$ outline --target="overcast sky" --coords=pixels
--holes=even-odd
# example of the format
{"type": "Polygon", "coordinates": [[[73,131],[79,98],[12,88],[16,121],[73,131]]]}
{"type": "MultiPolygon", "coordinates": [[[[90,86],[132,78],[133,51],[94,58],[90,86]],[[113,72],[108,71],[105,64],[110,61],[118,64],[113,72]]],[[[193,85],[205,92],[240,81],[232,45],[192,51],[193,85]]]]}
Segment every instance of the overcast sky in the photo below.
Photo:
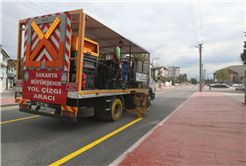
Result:
{"type": "MultiPolygon", "coordinates": [[[[1,16],[1,42],[5,51],[9,54],[11,58],[16,59],[18,20],[41,15],[62,11],[80,9],[84,9],[92,15],[104,22],[107,25],[148,50],[151,55],[151,59],[160,57],[158,62],[159,66],[174,66],[181,67],[181,73],[187,73],[188,78],[199,76],[199,52],[195,46],[203,42],[203,63],[209,77],[212,78],[212,73],[219,69],[232,65],[241,65],[240,55],[243,51],[245,24],[245,0],[233,1],[213,2],[203,1],[162,1],[156,2],[150,1],[146,2],[142,1],[137,1],[133,2],[127,1],[121,2],[99,1],[66,1],[52,2],[43,0],[13,1],[2,1],[1,8],[2,13],[1,16]]],[[[156,66],[157,61],[153,61],[156,66]]]]}

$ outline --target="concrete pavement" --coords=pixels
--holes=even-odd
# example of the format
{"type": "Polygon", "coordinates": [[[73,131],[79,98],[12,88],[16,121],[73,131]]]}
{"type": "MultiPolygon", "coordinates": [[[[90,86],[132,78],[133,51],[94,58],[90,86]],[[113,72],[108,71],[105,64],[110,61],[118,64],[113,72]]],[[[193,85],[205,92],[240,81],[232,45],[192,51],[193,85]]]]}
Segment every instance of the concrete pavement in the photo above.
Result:
{"type": "Polygon", "coordinates": [[[171,165],[175,166],[180,165],[246,165],[245,152],[245,105],[219,92],[196,92],[192,97],[187,100],[184,104],[158,125],[143,137],[115,161],[110,165],[171,165]]]}

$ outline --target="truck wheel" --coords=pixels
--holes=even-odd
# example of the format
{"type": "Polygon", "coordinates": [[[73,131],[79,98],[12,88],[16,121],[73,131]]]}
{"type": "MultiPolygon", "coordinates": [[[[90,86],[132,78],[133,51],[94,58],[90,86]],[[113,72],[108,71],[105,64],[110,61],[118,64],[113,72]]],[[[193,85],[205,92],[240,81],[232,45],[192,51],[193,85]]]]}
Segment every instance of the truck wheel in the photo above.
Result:
{"type": "Polygon", "coordinates": [[[121,118],[122,114],[123,107],[122,103],[120,99],[116,98],[113,103],[112,105],[111,112],[111,119],[109,120],[113,121],[117,121],[121,118]]]}

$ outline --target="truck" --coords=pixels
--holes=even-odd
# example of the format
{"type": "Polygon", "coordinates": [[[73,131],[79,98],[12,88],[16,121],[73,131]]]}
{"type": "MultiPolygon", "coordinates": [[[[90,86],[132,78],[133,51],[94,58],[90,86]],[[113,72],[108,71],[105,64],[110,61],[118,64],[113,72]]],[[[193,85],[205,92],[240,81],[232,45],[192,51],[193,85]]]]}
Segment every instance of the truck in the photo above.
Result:
{"type": "Polygon", "coordinates": [[[118,121],[121,117],[124,110],[132,113],[136,112],[139,117],[143,117],[145,112],[149,110],[150,103],[155,97],[154,69],[150,67],[150,53],[144,48],[102,23],[82,9],[67,11],[24,19],[19,21],[18,34],[17,67],[15,94],[15,102],[19,104],[19,111],[44,116],[56,118],[67,121],[76,122],[79,117],[86,117],[95,116],[101,119],[113,121],[118,121]],[[125,45],[122,49],[125,58],[122,67],[124,89],[112,89],[111,82],[114,70],[112,66],[114,58],[113,51],[120,40],[125,40],[125,45]],[[148,59],[136,58],[134,55],[139,55],[148,59]],[[22,98],[17,98],[17,93],[22,93],[22,98]],[[46,111],[48,110],[54,110],[54,112],[46,111]]]}

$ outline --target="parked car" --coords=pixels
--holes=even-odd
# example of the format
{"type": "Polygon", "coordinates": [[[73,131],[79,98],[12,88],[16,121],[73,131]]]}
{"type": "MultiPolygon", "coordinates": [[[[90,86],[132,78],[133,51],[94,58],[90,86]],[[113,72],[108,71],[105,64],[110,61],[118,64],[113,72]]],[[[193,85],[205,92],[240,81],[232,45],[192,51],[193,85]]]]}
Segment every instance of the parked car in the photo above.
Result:
{"type": "Polygon", "coordinates": [[[175,86],[180,86],[180,84],[176,83],[175,82],[175,86]]]}
{"type": "Polygon", "coordinates": [[[212,84],[211,87],[218,88],[229,88],[229,86],[225,84],[222,84],[218,83],[216,84],[212,84]]]}
{"type": "Polygon", "coordinates": [[[241,90],[245,89],[245,85],[243,84],[237,84],[237,87],[236,85],[235,90],[241,90]]]}
{"type": "Polygon", "coordinates": [[[233,84],[232,87],[235,87],[239,84],[233,84]]]}

